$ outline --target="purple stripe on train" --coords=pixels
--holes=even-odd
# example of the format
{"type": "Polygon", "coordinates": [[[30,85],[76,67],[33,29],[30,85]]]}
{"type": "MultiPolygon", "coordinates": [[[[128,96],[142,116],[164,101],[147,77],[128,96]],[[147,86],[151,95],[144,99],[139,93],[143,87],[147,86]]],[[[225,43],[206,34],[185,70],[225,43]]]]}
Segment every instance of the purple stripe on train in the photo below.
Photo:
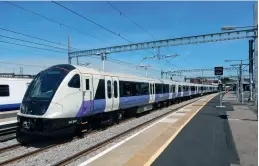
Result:
{"type": "Polygon", "coordinates": [[[176,98],[178,95],[178,93],[173,93],[172,98],[176,98]]]}
{"type": "Polygon", "coordinates": [[[121,97],[120,99],[120,103],[119,107],[122,109],[130,108],[130,107],[134,106],[138,106],[146,104],[150,103],[149,102],[149,97],[150,99],[149,95],[144,95],[140,96],[136,96],[126,97],[121,97]]]}
{"type": "Polygon", "coordinates": [[[164,100],[169,99],[169,93],[165,93],[167,94],[156,94],[155,97],[155,102],[158,102],[164,100]]]}
{"type": "Polygon", "coordinates": [[[76,116],[77,117],[85,116],[93,114],[95,114],[99,113],[104,112],[106,106],[106,102],[105,99],[98,99],[100,100],[95,100],[89,101],[91,100],[85,101],[83,102],[76,116]],[[91,106],[93,111],[91,111],[90,112],[91,106]]]}

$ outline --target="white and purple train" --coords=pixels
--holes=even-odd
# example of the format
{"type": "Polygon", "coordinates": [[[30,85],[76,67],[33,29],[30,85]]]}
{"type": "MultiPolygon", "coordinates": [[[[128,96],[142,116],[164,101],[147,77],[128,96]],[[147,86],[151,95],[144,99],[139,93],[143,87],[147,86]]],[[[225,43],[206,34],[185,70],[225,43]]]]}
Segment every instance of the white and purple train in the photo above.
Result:
{"type": "Polygon", "coordinates": [[[1,74],[0,77],[0,112],[6,111],[17,110],[20,108],[20,105],[26,90],[32,79],[32,78],[19,77],[21,78],[13,77],[16,75],[10,75],[4,74],[6,75],[1,74]]]}
{"type": "Polygon", "coordinates": [[[157,79],[145,77],[141,77],[123,74],[119,74],[104,72],[89,68],[65,64],[59,64],[51,67],[37,74],[29,86],[25,94],[19,111],[17,115],[19,133],[30,133],[44,135],[55,135],[58,133],[69,133],[75,131],[81,124],[90,124],[99,121],[115,120],[117,122],[126,114],[131,112],[138,113],[151,110],[155,107],[166,102],[169,103],[176,100],[193,96],[193,97],[204,94],[217,92],[217,85],[211,85],[197,84],[182,82],[176,82],[169,80],[157,79]]]}

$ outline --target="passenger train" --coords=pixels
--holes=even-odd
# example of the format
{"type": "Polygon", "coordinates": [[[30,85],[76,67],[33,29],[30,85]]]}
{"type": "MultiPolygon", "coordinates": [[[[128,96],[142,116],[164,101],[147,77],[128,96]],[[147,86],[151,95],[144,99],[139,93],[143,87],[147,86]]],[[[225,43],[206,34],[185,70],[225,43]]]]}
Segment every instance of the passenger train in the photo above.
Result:
{"type": "Polygon", "coordinates": [[[0,76],[0,112],[3,111],[17,110],[20,109],[20,105],[28,86],[32,80],[31,78],[22,78],[6,77],[0,76]]]}
{"type": "Polygon", "coordinates": [[[187,98],[209,93],[213,93],[217,91],[217,85],[211,85],[197,84],[182,82],[177,82],[169,80],[157,79],[123,74],[119,74],[100,71],[90,68],[65,64],[61,64],[52,66],[37,74],[29,86],[25,94],[19,111],[17,115],[18,129],[18,134],[24,134],[49,135],[47,136],[74,132],[84,126],[88,126],[87,129],[89,129],[92,123],[110,120],[114,120],[117,124],[120,119],[128,113],[139,113],[151,110],[155,107],[181,99],[187,98]]]}

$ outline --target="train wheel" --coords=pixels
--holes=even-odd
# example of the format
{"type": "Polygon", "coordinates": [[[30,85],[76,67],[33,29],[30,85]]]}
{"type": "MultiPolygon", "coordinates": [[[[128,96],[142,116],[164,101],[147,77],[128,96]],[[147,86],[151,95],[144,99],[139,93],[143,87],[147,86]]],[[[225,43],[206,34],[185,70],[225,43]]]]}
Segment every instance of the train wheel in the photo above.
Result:
{"type": "Polygon", "coordinates": [[[123,113],[121,112],[117,112],[115,116],[115,123],[118,124],[119,124],[121,120],[123,117],[123,113]]]}

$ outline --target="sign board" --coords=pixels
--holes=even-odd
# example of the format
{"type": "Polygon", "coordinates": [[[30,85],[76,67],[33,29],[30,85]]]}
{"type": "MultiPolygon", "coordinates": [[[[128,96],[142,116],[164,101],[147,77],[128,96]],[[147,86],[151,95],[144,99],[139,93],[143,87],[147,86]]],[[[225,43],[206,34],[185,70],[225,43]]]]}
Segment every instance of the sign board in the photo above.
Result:
{"type": "Polygon", "coordinates": [[[214,75],[223,75],[223,67],[215,67],[214,70],[214,75]]]}

